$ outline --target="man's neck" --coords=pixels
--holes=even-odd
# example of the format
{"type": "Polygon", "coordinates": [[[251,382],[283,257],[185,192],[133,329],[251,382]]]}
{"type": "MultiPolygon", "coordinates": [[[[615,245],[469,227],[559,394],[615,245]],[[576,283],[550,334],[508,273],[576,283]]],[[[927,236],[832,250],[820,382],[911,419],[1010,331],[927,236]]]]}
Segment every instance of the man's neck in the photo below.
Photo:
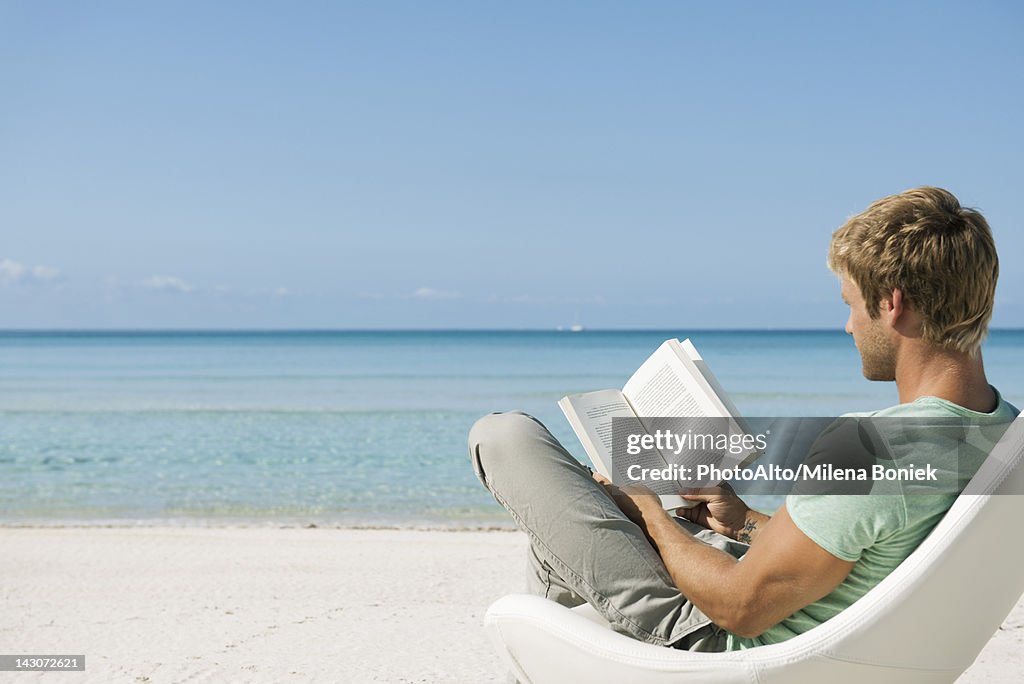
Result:
{"type": "Polygon", "coordinates": [[[895,377],[900,403],[908,403],[925,396],[935,396],[974,411],[985,413],[995,410],[997,402],[996,394],[986,380],[980,351],[974,358],[964,353],[936,349],[930,346],[917,345],[900,351],[898,358],[895,377]]]}

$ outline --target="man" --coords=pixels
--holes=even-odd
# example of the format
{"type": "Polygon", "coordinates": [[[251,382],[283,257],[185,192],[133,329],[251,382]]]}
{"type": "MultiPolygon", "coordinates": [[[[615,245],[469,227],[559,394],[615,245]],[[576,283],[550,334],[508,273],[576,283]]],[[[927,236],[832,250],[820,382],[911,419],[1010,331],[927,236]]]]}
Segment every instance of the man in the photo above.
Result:
{"type": "MultiPolygon", "coordinates": [[[[727,487],[687,495],[698,504],[673,519],[649,490],[639,486],[618,488],[578,463],[539,422],[523,413],[500,413],[481,418],[469,433],[470,455],[477,475],[530,538],[531,590],[570,607],[589,601],[615,629],[648,643],[697,650],[732,650],[782,641],[822,623],[854,602],[907,558],[952,504],[957,492],[916,494],[897,486],[896,496],[791,495],[773,517],[753,511],[727,487]]],[[[851,310],[845,331],[854,338],[868,380],[895,381],[900,404],[868,415],[882,421],[919,418],[990,419],[1008,422],[1018,413],[986,380],[980,350],[992,312],[998,262],[989,226],[979,212],[961,207],[952,193],[924,186],[877,201],[834,232],[827,261],[841,281],[842,298],[851,310]]],[[[933,461],[957,469],[966,444],[985,457],[974,432],[962,428],[954,439],[934,431],[894,430],[883,437],[896,462],[933,461]]]]}

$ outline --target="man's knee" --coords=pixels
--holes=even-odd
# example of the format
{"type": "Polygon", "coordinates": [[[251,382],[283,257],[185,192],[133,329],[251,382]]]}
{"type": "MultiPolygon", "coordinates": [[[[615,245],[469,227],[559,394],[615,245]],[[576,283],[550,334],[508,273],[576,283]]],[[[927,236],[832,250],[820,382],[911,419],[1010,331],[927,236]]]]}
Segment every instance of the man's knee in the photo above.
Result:
{"type": "Polygon", "coordinates": [[[523,449],[526,441],[539,430],[546,430],[536,419],[522,411],[490,413],[476,421],[469,433],[469,453],[478,478],[485,482],[485,474],[488,470],[488,464],[492,465],[498,460],[523,449]]]}

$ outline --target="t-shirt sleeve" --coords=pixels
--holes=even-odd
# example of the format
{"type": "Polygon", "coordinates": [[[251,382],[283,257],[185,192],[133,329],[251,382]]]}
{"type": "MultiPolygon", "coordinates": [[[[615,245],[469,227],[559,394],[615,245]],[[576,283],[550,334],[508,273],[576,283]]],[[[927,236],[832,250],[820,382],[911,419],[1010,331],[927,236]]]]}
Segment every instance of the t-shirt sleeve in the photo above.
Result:
{"type": "Polygon", "coordinates": [[[786,500],[786,507],[790,517],[798,528],[820,547],[839,559],[854,562],[860,559],[864,550],[872,546],[899,526],[902,515],[902,497],[889,495],[860,495],[826,494],[822,495],[789,495],[786,500]]]}
{"type": "MultiPolygon", "coordinates": [[[[786,500],[787,511],[796,526],[814,542],[837,558],[852,562],[859,560],[864,551],[903,526],[906,517],[902,495],[884,493],[888,488],[875,486],[869,481],[836,481],[820,480],[798,483],[786,500]]],[[[855,417],[841,417],[820,435],[812,446],[806,461],[809,465],[828,465],[840,469],[848,468],[869,470],[876,460],[886,454],[887,446],[868,421],[862,421],[855,417]]]]}

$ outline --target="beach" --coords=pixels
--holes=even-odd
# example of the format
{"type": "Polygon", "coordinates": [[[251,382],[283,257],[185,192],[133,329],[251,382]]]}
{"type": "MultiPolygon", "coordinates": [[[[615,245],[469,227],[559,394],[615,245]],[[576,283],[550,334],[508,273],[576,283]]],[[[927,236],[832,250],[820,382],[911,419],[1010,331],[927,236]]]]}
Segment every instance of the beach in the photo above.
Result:
{"type": "Polygon", "coordinates": [[[503,682],[502,667],[486,639],[481,622],[488,603],[504,594],[521,590],[525,543],[520,533],[280,528],[0,528],[0,569],[4,595],[0,653],[85,654],[85,673],[4,673],[2,681],[77,682],[503,682]]]}
{"type": "MultiPolygon", "coordinates": [[[[855,348],[841,331],[739,332],[707,331],[589,331],[582,335],[542,332],[361,332],[174,333],[90,332],[0,333],[0,654],[84,654],[85,673],[3,673],[2,682],[505,682],[505,671],[481,627],[489,603],[523,588],[526,541],[472,473],[465,437],[476,418],[493,410],[523,409],[542,420],[578,459],[586,456],[556,404],[565,393],[619,386],[664,339],[690,337],[745,416],[828,415],[894,404],[892,386],[863,381],[855,348]]],[[[1024,613],[1018,606],[963,681],[1011,682],[1024,670],[1024,613]]],[[[999,331],[989,340],[985,365],[1012,402],[1024,405],[1024,331],[999,331]]]]}
{"type": "MultiPolygon", "coordinates": [[[[0,527],[0,577],[4,577],[0,652],[14,654],[85,654],[85,673],[4,673],[4,682],[439,682],[464,683],[505,682],[504,667],[486,639],[481,620],[488,605],[500,596],[522,590],[526,540],[519,532],[271,527],[83,526],[79,527],[0,527]]],[[[1017,683],[1024,668],[1024,601],[1020,602],[959,683],[1017,683]]]]}

